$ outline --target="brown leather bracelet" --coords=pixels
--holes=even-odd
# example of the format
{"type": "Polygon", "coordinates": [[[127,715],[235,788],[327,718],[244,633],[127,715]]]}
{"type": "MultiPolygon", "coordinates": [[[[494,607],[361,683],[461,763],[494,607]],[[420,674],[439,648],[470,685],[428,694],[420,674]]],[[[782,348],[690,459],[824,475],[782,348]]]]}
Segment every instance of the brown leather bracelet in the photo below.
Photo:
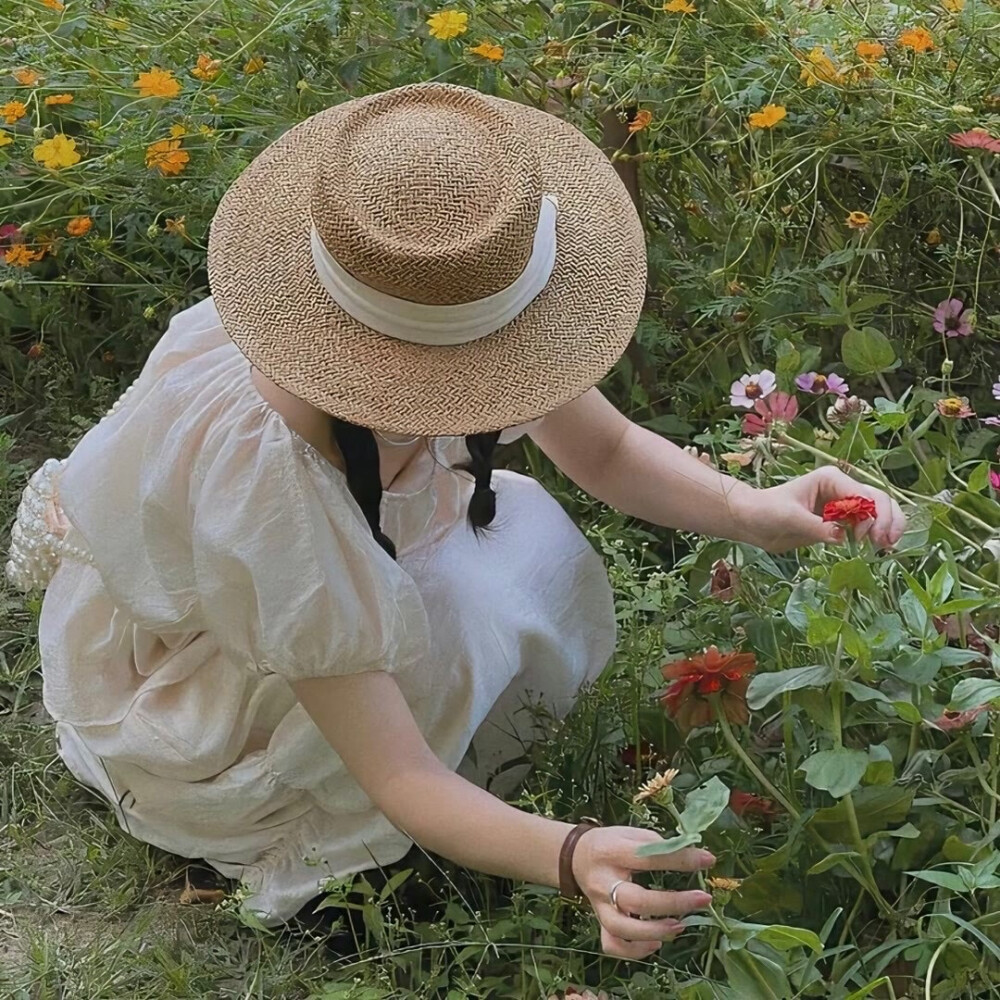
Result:
{"type": "Polygon", "coordinates": [[[565,839],[561,848],[559,858],[559,884],[560,894],[566,899],[580,899],[584,895],[578,884],[573,872],[572,863],[574,852],[580,838],[587,832],[600,826],[600,822],[586,817],[572,829],[565,839]]]}

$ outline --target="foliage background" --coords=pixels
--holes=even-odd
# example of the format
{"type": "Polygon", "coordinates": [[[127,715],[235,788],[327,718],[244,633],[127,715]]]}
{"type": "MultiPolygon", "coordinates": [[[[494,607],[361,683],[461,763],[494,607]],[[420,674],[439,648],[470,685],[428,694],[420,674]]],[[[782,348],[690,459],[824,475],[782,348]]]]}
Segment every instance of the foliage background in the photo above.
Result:
{"type": "Polygon", "coordinates": [[[693,0],[689,3],[481,2],[452,5],[469,16],[467,33],[448,41],[430,37],[431,3],[184,0],[148,2],[8,0],[0,14],[0,100],[25,106],[2,130],[0,217],[40,259],[26,267],[0,263],[0,378],[5,424],[0,434],[5,519],[9,521],[26,474],[50,454],[63,455],[130,382],[172,313],[208,293],[203,262],[209,222],[218,198],[257,152],[290,125],[334,102],[416,80],[445,79],[545,108],[580,126],[610,153],[642,206],[650,248],[649,297],[635,342],[605,388],[633,418],[716,457],[739,452],[742,431],[728,399],[732,380],[769,367],[787,392],[801,371],[838,371],[876,411],[840,424],[829,420],[825,402],[800,396],[801,418],[760,438],[740,474],[765,485],[835,460],[894,490],[912,518],[899,554],[808,552],[777,560],[742,546],[664,536],[586,503],[529,450],[510,458],[548,481],[607,554],[619,600],[622,647],[608,674],[539,756],[524,805],[559,817],[597,810],[604,818],[675,826],[668,810],[631,805],[632,794],[654,765],[680,767],[679,802],[712,777],[783,806],[766,818],[723,812],[703,835],[728,872],[749,881],[653,963],[622,965],[597,957],[592,922],[538,889],[522,887],[493,906],[491,886],[461,892],[454,873],[436,878],[444,915],[402,919],[396,903],[365,902],[361,961],[332,960],[315,942],[275,939],[226,916],[175,906],[177,862],[129,841],[58,768],[40,710],[34,631],[39,600],[5,594],[0,670],[0,827],[0,983],[19,996],[546,996],[585,981],[616,996],[991,996],[1000,991],[995,864],[998,746],[990,710],[963,729],[936,726],[947,706],[975,711],[995,699],[998,511],[988,476],[998,442],[995,427],[937,415],[938,398],[966,395],[982,417],[992,413],[1000,312],[997,157],[956,150],[947,136],[976,127],[1000,135],[1000,8],[985,0],[888,4],[693,0]],[[821,687],[784,687],[730,740],[723,724],[684,737],[657,706],[658,663],[712,643],[754,649],[760,674],[823,667],[821,687]],[[933,308],[954,296],[976,314],[973,336],[948,340],[932,329],[933,308]],[[141,97],[133,83],[155,65],[172,72],[181,87],[171,98],[141,97]],[[80,161],[47,169],[33,151],[58,133],[74,139],[80,161]],[[147,167],[148,147],[172,139],[189,157],[175,175],[147,167]],[[854,769],[833,786],[799,764],[831,750],[854,769]],[[721,558],[740,572],[741,588],[731,601],[711,592],[712,566],[721,558]],[[749,116],[772,103],[788,112],[774,128],[748,128],[749,116]],[[917,52],[900,39],[917,26],[931,32],[934,48],[917,52]],[[499,63],[468,51],[481,40],[504,46],[499,63]],[[857,42],[878,41],[885,54],[870,64],[856,53],[857,42]],[[192,76],[200,53],[219,63],[211,80],[192,76]],[[775,925],[802,928],[799,938],[751,930],[775,925]],[[65,231],[81,215],[93,221],[82,237],[65,231]],[[862,230],[845,225],[848,212],[870,216],[862,230]],[[118,937],[110,948],[95,931],[111,925],[118,937]],[[24,85],[13,74],[27,67],[39,78],[24,85]]]}

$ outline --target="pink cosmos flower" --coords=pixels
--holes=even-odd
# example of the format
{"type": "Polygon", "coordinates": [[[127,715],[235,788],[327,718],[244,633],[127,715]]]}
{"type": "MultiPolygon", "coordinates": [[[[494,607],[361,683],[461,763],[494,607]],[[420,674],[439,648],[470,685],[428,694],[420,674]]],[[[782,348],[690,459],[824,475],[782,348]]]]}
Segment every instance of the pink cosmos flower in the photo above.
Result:
{"type": "Polygon", "coordinates": [[[749,436],[761,436],[776,422],[791,423],[798,414],[798,405],[797,400],[794,396],[783,392],[777,391],[767,399],[758,399],[754,405],[754,412],[746,415],[743,420],[742,429],[743,434],[749,436]]]}
{"type": "Polygon", "coordinates": [[[983,418],[981,422],[985,425],[995,427],[1000,427],[1000,417],[994,416],[993,417],[983,418]]]}
{"type": "Polygon", "coordinates": [[[934,312],[933,319],[933,326],[936,332],[951,338],[960,337],[969,337],[972,333],[972,313],[966,309],[962,300],[956,297],[940,302],[934,312]]]}
{"type": "Polygon", "coordinates": [[[731,390],[730,405],[737,407],[752,408],[756,400],[763,399],[776,389],[776,374],[768,369],[756,374],[745,374],[737,381],[732,383],[731,390]]]}
{"type": "Polygon", "coordinates": [[[993,489],[1000,490],[1000,473],[994,470],[990,470],[989,475],[989,482],[993,489]]]}
{"type": "Polygon", "coordinates": [[[6,246],[16,241],[20,234],[20,227],[15,224],[7,223],[0,226],[0,246],[6,246]]]}
{"type": "Polygon", "coordinates": [[[931,724],[943,731],[955,731],[972,724],[981,713],[985,710],[985,706],[979,706],[963,711],[946,710],[937,718],[931,724]]]}
{"type": "Polygon", "coordinates": [[[971,130],[950,135],[949,140],[955,146],[962,149],[980,149],[994,153],[1000,153],[1000,139],[994,138],[984,131],[976,130],[971,130]]]}
{"type": "Polygon", "coordinates": [[[843,397],[849,393],[849,386],[841,376],[833,373],[826,375],[814,372],[798,375],[794,382],[799,389],[819,396],[828,393],[843,397]]]}

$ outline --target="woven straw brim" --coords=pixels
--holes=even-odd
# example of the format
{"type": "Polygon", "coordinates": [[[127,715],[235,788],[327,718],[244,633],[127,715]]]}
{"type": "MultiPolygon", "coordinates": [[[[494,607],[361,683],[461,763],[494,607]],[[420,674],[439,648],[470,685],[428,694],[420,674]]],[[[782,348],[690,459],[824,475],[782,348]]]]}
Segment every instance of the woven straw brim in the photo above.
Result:
{"type": "Polygon", "coordinates": [[[533,420],[578,397],[604,377],[627,346],[639,316],[647,280],[643,229],[630,197],[605,155],[576,129],[545,112],[490,97],[511,117],[542,160],[543,190],[558,195],[557,256],[553,273],[541,295],[511,323],[482,340],[454,347],[431,347],[407,343],[376,333],[351,318],[337,306],[315,276],[310,249],[310,192],[316,166],[328,152],[330,130],[355,102],[331,107],[296,125],[257,156],[225,194],[211,224],[208,261],[211,290],[227,333],[256,368],[284,389],[335,416],[368,427],[405,434],[460,435],[503,429],[533,420]]]}

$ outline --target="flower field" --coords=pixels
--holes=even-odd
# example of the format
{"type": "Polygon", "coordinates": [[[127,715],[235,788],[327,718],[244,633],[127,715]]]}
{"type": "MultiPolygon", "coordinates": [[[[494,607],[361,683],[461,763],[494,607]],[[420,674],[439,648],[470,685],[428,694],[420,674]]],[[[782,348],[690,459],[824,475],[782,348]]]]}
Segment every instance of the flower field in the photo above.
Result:
{"type": "MultiPolygon", "coordinates": [[[[350,911],[351,946],[332,953],[317,937],[269,933],[238,918],[232,885],[219,906],[182,904],[185,862],[134,842],[59,766],[41,705],[35,633],[40,599],[0,591],[0,995],[18,998],[540,998],[727,1000],[1000,997],[1000,2],[984,0],[829,3],[807,0],[389,2],[309,0],[7,0],[0,10],[0,502],[7,526],[26,478],[49,455],[62,456],[127,387],[173,312],[207,294],[205,243],[215,203],[256,153],[292,124],[340,100],[423,79],[458,83],[549,110],[581,128],[608,152],[643,215],[649,251],[649,292],[635,340],[603,388],[630,417],[763,490],[815,468],[832,465],[890,493],[907,513],[908,529],[896,551],[877,552],[866,536],[871,504],[859,496],[824,511],[844,541],[776,557],[751,546],[654,530],[582,498],[526,443],[505,454],[507,465],[537,474],[572,512],[607,559],[619,610],[620,648],[602,679],[531,754],[535,767],[520,795],[523,808],[564,819],[584,815],[657,828],[667,850],[700,843],[720,859],[706,881],[715,903],[649,961],[625,963],[600,955],[595,920],[550,890],[473,877],[434,859],[384,878],[329,885],[332,902],[350,911]]],[[[665,885],[696,888],[697,876],[673,876],[665,885]]]]}

